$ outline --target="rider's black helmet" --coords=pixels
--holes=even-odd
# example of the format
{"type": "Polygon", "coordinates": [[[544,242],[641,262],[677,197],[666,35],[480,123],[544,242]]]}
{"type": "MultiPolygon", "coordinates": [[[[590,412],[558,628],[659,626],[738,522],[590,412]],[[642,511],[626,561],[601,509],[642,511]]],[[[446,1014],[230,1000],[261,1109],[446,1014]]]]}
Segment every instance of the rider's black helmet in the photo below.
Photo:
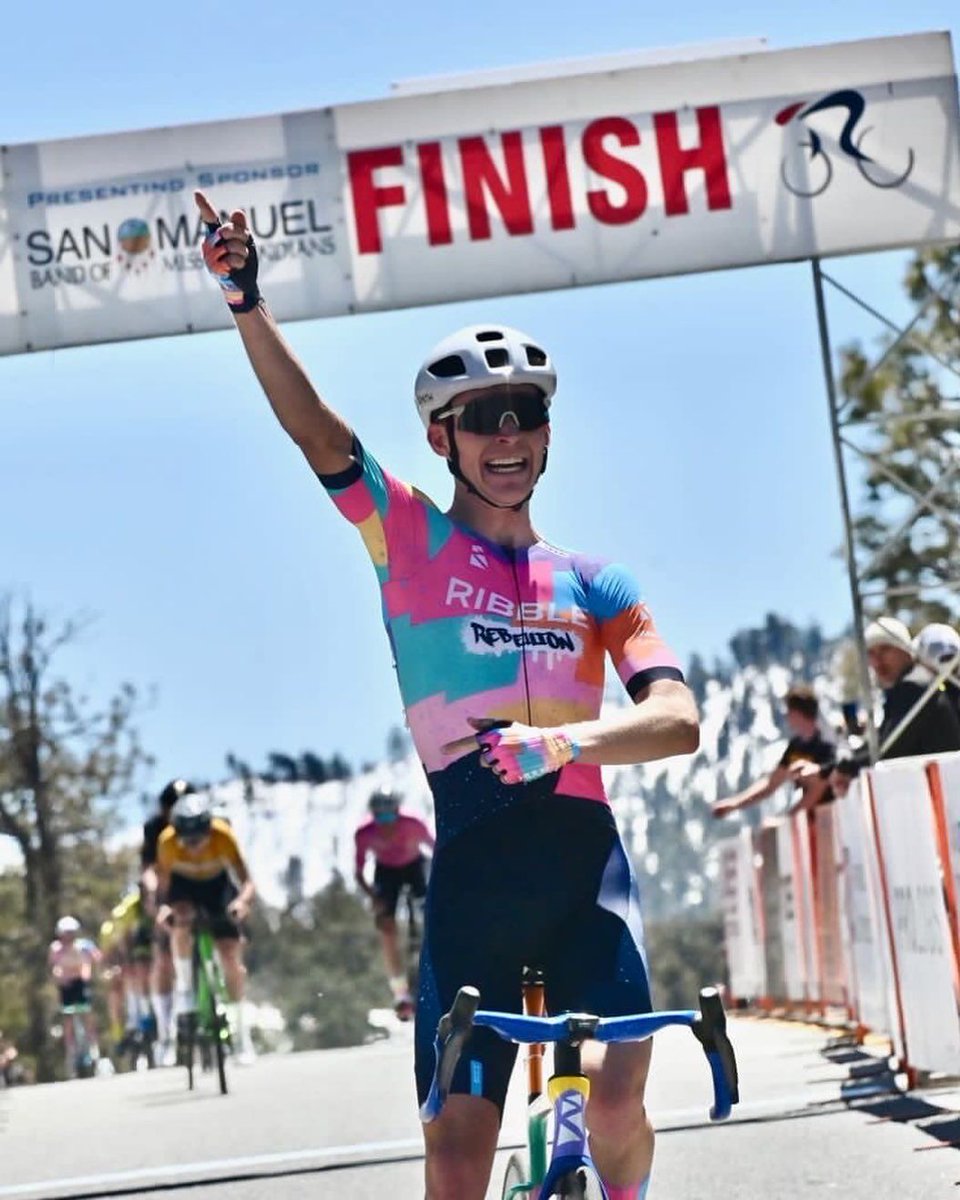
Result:
{"type": "Polygon", "coordinates": [[[372,792],[368,801],[368,809],[374,816],[386,814],[395,815],[399,811],[401,798],[399,794],[389,788],[379,788],[372,792]]]}
{"type": "Polygon", "coordinates": [[[195,787],[186,780],[180,778],[170,781],[159,794],[159,805],[161,809],[168,813],[182,797],[196,793],[195,787]]]}

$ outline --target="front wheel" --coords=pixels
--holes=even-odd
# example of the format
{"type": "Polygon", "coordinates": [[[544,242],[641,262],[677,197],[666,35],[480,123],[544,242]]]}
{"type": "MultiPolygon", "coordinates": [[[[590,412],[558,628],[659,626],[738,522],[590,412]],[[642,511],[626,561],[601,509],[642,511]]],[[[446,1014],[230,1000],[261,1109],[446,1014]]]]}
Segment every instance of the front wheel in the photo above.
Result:
{"type": "Polygon", "coordinates": [[[531,1194],[533,1186],[530,1180],[530,1172],[528,1156],[523,1152],[515,1152],[510,1155],[504,1173],[501,1196],[501,1200],[521,1200],[531,1194]]]}

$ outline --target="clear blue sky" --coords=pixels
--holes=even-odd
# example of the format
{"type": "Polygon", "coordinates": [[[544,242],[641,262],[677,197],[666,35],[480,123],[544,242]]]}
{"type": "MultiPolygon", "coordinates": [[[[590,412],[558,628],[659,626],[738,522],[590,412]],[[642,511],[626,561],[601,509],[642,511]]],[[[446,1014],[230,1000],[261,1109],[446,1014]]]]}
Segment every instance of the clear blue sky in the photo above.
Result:
{"type": "MultiPolygon", "coordinates": [[[[0,588],[20,590],[53,616],[93,613],[97,620],[62,665],[94,695],[106,695],[124,678],[145,690],[140,730],[158,765],[144,785],[152,789],[174,773],[217,778],[229,749],[259,764],[269,749],[340,751],[353,761],[377,757],[400,712],[371,569],[356,534],[339,519],[267,408],[232,332],[0,358],[0,588]]],[[[849,618],[845,572],[834,552],[842,536],[808,265],[790,265],[290,325],[286,332],[327,398],[346,415],[385,464],[445,504],[451,490],[444,467],[427,449],[412,404],[412,378],[428,347],[456,326],[496,316],[531,332],[550,348],[561,369],[550,468],[536,495],[537,526],[555,542],[621,558],[638,574],[661,627],[680,655],[723,653],[730,634],[772,610],[837,631],[849,618]]],[[[41,0],[6,12],[0,92],[0,142],[17,142],[284,111],[383,97],[394,79],[738,36],[766,36],[773,48],[916,31],[958,29],[956,0],[897,6],[855,1],[799,5],[569,3],[397,4],[234,3],[218,10],[172,1],[135,19],[119,2],[65,7],[41,0]]],[[[834,273],[898,315],[900,260],[894,255],[837,261],[834,273]]],[[[879,332],[840,302],[832,306],[836,341],[879,332]]]]}

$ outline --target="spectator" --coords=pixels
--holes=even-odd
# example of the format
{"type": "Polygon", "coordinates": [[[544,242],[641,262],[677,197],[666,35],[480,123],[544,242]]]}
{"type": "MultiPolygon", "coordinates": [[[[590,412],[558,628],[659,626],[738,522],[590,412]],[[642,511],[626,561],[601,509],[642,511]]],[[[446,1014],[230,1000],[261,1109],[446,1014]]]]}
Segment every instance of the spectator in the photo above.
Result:
{"type": "MultiPolygon", "coordinates": [[[[908,627],[896,618],[882,617],[867,627],[864,635],[870,668],[884,693],[883,715],[877,732],[879,756],[882,760],[960,750],[960,718],[942,686],[931,688],[937,678],[929,668],[916,661],[916,653],[908,627]],[[909,721],[903,728],[899,728],[909,714],[909,721]]],[[[861,766],[867,765],[868,757],[865,749],[849,759],[839,761],[830,777],[830,785],[837,794],[845,794],[850,782],[861,766]]]]}
{"type": "Polygon", "coordinates": [[[18,1052],[14,1043],[0,1029],[0,1088],[12,1086],[24,1082],[25,1073],[18,1059],[18,1052]]]}
{"type": "Polygon", "coordinates": [[[949,664],[951,669],[943,682],[942,686],[954,710],[960,719],[960,633],[948,625],[940,623],[931,623],[924,627],[913,642],[917,658],[921,663],[935,671],[939,675],[943,674],[945,667],[949,664]]]}
{"type": "Polygon", "coordinates": [[[792,735],[775,768],[743,791],[713,803],[712,814],[719,818],[757,803],[770,795],[785,783],[793,782],[803,790],[802,806],[810,807],[827,798],[827,768],[836,760],[836,746],[833,740],[825,736],[820,726],[818,701],[811,686],[800,683],[791,686],[785,697],[786,721],[792,735]]]}

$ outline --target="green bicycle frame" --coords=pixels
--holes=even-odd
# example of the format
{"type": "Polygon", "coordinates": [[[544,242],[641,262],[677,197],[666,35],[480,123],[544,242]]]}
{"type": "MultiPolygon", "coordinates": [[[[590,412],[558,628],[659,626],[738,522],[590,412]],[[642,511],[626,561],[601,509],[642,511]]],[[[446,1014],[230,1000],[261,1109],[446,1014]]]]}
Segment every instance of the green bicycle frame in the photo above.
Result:
{"type": "Polygon", "coordinates": [[[198,969],[195,984],[196,990],[198,1027],[211,1039],[219,1038],[225,1043],[229,1043],[230,1033],[226,1022],[218,1023],[215,1019],[216,1010],[226,1003],[226,988],[221,969],[215,955],[215,941],[209,929],[201,928],[196,931],[195,940],[198,969]]]}
{"type": "Polygon", "coordinates": [[[526,1182],[514,1185],[506,1194],[503,1200],[517,1200],[531,1192],[536,1193],[542,1184],[546,1175],[548,1151],[548,1136],[547,1121],[550,1109],[541,1107],[539,1100],[530,1102],[528,1110],[527,1141],[528,1160],[530,1165],[530,1179],[526,1182]]]}

